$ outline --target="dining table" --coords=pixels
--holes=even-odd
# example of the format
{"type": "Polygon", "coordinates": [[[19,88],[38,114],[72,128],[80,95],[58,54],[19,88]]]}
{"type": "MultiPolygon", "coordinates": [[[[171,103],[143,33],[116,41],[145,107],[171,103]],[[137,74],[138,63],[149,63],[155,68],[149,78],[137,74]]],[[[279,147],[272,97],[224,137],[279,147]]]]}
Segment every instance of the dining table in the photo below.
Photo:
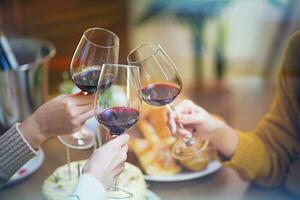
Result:
{"type": "MultiPolygon", "coordinates": [[[[185,94],[195,102],[211,112],[220,115],[231,125],[242,130],[252,130],[262,117],[267,112],[274,95],[276,86],[275,82],[268,83],[264,80],[258,77],[250,77],[244,77],[236,78],[221,84],[209,84],[204,87],[195,87],[191,89],[185,89],[185,94]]],[[[147,181],[148,189],[155,193],[161,200],[202,200],[219,199],[224,200],[245,199],[266,200],[270,199],[275,200],[293,200],[297,198],[290,194],[282,187],[274,188],[265,188],[246,181],[240,178],[236,172],[232,169],[222,167],[221,169],[204,177],[185,181],[171,182],[155,182],[147,181]]],[[[42,187],[44,181],[57,167],[66,164],[66,148],[57,138],[53,137],[46,141],[41,147],[45,154],[45,159],[42,165],[37,171],[27,178],[15,184],[0,189],[0,200],[43,200],[42,187]]],[[[78,160],[87,159],[94,149],[82,150],[77,150],[71,149],[71,160],[78,160]]]]}

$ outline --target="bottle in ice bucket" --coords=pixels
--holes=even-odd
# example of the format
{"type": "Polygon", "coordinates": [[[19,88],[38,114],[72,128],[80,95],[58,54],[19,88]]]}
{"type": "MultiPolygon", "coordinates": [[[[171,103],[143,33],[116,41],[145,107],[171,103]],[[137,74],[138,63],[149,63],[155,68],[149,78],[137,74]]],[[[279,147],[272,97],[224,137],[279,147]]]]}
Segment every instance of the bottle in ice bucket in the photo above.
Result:
{"type": "Polygon", "coordinates": [[[17,59],[16,58],[14,54],[6,37],[2,31],[0,31],[0,70],[2,71],[6,71],[12,69],[16,69],[18,65],[17,59]]]}

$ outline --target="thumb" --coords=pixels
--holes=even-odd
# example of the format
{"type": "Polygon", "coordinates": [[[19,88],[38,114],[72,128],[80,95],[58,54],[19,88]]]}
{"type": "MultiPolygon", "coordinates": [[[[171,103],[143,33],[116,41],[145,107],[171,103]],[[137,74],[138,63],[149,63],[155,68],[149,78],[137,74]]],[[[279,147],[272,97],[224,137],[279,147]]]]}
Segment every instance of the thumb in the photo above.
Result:
{"type": "Polygon", "coordinates": [[[129,138],[130,138],[128,134],[125,133],[121,135],[112,140],[111,143],[117,145],[121,147],[127,144],[129,140],[129,138]]]}

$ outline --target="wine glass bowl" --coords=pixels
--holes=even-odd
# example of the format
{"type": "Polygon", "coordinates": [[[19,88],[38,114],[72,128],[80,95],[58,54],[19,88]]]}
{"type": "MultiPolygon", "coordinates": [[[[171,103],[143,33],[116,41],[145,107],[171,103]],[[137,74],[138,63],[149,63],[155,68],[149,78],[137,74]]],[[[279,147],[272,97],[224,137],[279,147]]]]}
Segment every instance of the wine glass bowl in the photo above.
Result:
{"type": "Polygon", "coordinates": [[[141,106],[141,102],[139,92],[139,74],[138,67],[131,66],[118,64],[104,64],[101,73],[99,80],[98,86],[98,90],[96,94],[95,116],[99,123],[103,125],[103,127],[113,135],[119,135],[123,133],[134,125],[137,121],[139,117],[139,111],[141,106]]]}
{"type": "MultiPolygon", "coordinates": [[[[70,73],[73,81],[77,86],[82,91],[84,95],[96,93],[98,84],[99,77],[101,72],[102,65],[106,63],[117,63],[119,54],[119,39],[117,35],[110,31],[102,28],[90,28],[85,31],[82,36],[73,55],[70,66],[70,73]]],[[[94,145],[95,141],[95,137],[94,133],[85,131],[81,129],[79,131],[70,135],[66,135],[59,138],[62,143],[72,148],[78,149],[82,149],[89,148],[94,145]]]]}
{"type": "Polygon", "coordinates": [[[127,58],[128,63],[131,65],[139,66],[140,70],[141,80],[141,97],[147,104],[155,106],[162,106],[170,104],[179,94],[182,88],[182,83],[181,78],[173,62],[164,51],[161,46],[155,43],[149,42],[139,46],[130,52],[127,58]]]}
{"type": "Polygon", "coordinates": [[[71,64],[70,71],[73,82],[83,91],[89,93],[95,93],[96,91],[102,65],[106,63],[118,63],[119,45],[119,39],[117,35],[110,31],[105,29],[99,28],[90,28],[84,32],[82,37],[76,49],[72,59],[71,64]]]}

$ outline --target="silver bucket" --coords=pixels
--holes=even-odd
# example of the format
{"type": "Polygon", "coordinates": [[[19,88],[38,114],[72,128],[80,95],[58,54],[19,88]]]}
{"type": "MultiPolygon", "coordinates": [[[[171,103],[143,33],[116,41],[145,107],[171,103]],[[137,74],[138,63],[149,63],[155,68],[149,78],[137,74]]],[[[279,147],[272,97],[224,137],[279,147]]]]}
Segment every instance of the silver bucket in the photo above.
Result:
{"type": "Polygon", "coordinates": [[[15,54],[20,65],[16,70],[12,70],[5,72],[0,72],[0,122],[3,127],[7,128],[16,122],[24,120],[29,115],[35,111],[45,100],[48,94],[48,68],[50,59],[54,57],[56,51],[54,46],[50,43],[43,40],[23,38],[15,38],[10,40],[10,42],[12,49],[15,54]]]}

